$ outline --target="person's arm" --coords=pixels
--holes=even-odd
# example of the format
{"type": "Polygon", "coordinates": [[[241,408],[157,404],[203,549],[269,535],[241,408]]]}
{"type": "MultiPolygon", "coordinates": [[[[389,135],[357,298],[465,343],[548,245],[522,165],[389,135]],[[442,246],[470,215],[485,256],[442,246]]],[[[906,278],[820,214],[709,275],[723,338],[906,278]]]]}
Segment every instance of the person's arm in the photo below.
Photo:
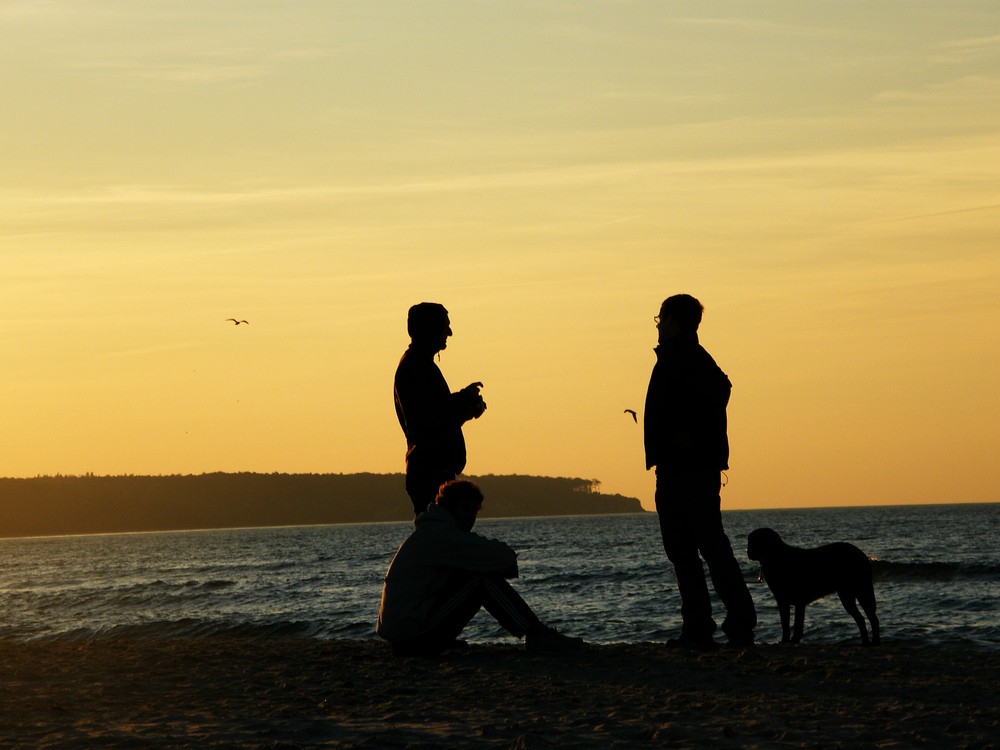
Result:
{"type": "Polygon", "coordinates": [[[441,544],[436,551],[437,561],[441,566],[474,573],[501,575],[506,578],[518,578],[517,553],[513,548],[501,541],[485,537],[475,533],[457,530],[448,539],[447,544],[441,544]]]}
{"type": "Polygon", "coordinates": [[[451,394],[451,405],[456,418],[462,423],[473,419],[477,419],[486,411],[486,405],[480,393],[483,383],[479,382],[474,382],[458,392],[451,394]]]}
{"type": "Polygon", "coordinates": [[[659,465],[682,463],[689,461],[696,442],[700,406],[704,401],[699,384],[675,368],[668,368],[658,364],[652,374],[645,404],[644,421],[644,442],[647,470],[659,465]]]}
{"type": "Polygon", "coordinates": [[[454,426],[460,426],[468,420],[480,417],[486,409],[486,405],[480,393],[483,383],[475,382],[454,393],[450,392],[446,381],[438,368],[432,362],[411,361],[397,371],[394,384],[397,412],[402,415],[400,421],[406,425],[405,429],[414,438],[454,426]]]}

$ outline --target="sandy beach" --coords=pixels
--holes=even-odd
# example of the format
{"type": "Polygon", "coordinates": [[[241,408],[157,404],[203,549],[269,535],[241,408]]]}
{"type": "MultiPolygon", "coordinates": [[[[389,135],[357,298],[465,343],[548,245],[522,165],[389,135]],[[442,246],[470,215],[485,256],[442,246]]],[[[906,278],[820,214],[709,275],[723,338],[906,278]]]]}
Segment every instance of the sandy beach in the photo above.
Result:
{"type": "Polygon", "coordinates": [[[224,748],[603,748],[657,746],[676,748],[918,748],[992,748],[1000,744],[1000,652],[890,643],[869,650],[853,645],[761,645],[744,651],[725,648],[708,654],[674,650],[657,643],[592,646],[582,653],[559,657],[529,657],[514,643],[478,645],[434,659],[395,659],[379,641],[209,638],[202,639],[0,643],[0,748],[224,748]]]}

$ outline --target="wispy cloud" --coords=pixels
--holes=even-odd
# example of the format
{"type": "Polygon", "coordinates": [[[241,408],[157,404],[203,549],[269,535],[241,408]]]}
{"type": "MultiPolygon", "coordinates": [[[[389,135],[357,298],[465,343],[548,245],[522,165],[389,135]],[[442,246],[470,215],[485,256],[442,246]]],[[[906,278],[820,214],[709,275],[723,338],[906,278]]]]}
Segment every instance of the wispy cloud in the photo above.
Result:
{"type": "Polygon", "coordinates": [[[97,72],[145,82],[155,81],[180,84],[212,84],[224,82],[246,81],[260,78],[270,69],[266,66],[258,63],[221,62],[215,58],[210,59],[179,61],[165,61],[158,63],[147,61],[141,62],[124,56],[116,59],[93,60],[72,65],[79,70],[97,72]]]}
{"type": "MultiPolygon", "coordinates": [[[[949,101],[973,102],[979,107],[985,99],[989,102],[1000,93],[1000,77],[987,75],[968,75],[941,82],[905,89],[896,89],[883,91],[873,97],[875,103],[921,102],[931,104],[949,101]]],[[[955,112],[949,112],[950,116],[955,112]]]]}
{"type": "Polygon", "coordinates": [[[959,63],[973,61],[980,61],[986,58],[1000,56],[1000,35],[958,39],[938,43],[934,48],[940,51],[935,58],[938,62],[959,63]]]}
{"type": "Polygon", "coordinates": [[[944,49],[989,49],[1000,51],[1000,34],[988,36],[953,40],[939,43],[937,46],[944,49]]]}
{"type": "MultiPolygon", "coordinates": [[[[839,143],[821,144],[815,148],[687,158],[581,162],[521,169],[508,169],[501,163],[494,169],[448,173],[416,180],[398,174],[380,181],[362,182],[345,177],[343,182],[317,181],[288,186],[277,184],[261,187],[220,186],[216,189],[207,186],[164,183],[117,183],[77,190],[35,192],[24,190],[0,190],[0,217],[31,216],[73,207],[202,205],[219,206],[243,204],[327,201],[336,199],[444,194],[457,192],[584,187],[605,184],[633,184],[646,179],[668,179],[729,174],[736,175],[818,174],[841,173],[853,167],[868,172],[884,169],[896,170],[914,162],[916,147],[924,161],[935,158],[935,154],[954,162],[957,157],[978,153],[993,143],[971,136],[950,138],[910,145],[903,141],[888,149],[882,145],[866,147],[839,143]]],[[[761,120],[759,128],[803,127],[803,123],[761,120]]],[[[850,128],[858,123],[846,119],[839,127],[850,128]]],[[[886,92],[887,100],[895,100],[895,95],[886,92]]]]}
{"type": "Polygon", "coordinates": [[[874,223],[894,223],[905,222],[963,214],[1000,211],[1000,204],[991,204],[957,208],[944,211],[931,212],[883,219],[877,221],[874,223]]]}
{"type": "Polygon", "coordinates": [[[50,21],[62,21],[68,13],[72,13],[72,9],[66,8],[66,4],[57,0],[4,0],[0,5],[0,19],[11,21],[25,21],[29,22],[50,21]]]}
{"type": "Polygon", "coordinates": [[[139,357],[167,352],[182,351],[202,348],[204,344],[188,343],[170,343],[110,351],[106,352],[104,356],[111,358],[124,358],[139,357]]]}

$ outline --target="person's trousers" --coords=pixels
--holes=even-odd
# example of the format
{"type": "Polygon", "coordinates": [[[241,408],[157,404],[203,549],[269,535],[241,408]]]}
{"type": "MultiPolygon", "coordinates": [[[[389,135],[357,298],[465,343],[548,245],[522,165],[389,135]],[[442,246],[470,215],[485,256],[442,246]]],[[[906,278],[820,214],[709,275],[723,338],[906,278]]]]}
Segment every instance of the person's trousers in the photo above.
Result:
{"type": "Polygon", "coordinates": [[[455,479],[456,475],[452,472],[440,471],[436,472],[432,471],[413,470],[408,467],[406,475],[405,486],[412,503],[415,516],[425,511],[430,505],[434,504],[440,486],[446,482],[455,479]]]}
{"type": "Polygon", "coordinates": [[[439,653],[453,644],[466,626],[481,608],[487,610],[503,628],[519,639],[540,622],[529,606],[505,578],[499,576],[479,575],[459,578],[440,595],[436,599],[434,610],[429,622],[423,632],[411,638],[393,643],[393,652],[399,656],[418,655],[432,655],[439,653]]]}
{"type": "Polygon", "coordinates": [[[722,628],[732,639],[750,637],[756,624],[755,606],[722,524],[720,472],[716,470],[658,469],[655,500],[665,552],[673,566],[682,602],[683,637],[698,639],[709,637],[716,630],[702,558],[707,565],[713,586],[728,612],[722,628]]]}

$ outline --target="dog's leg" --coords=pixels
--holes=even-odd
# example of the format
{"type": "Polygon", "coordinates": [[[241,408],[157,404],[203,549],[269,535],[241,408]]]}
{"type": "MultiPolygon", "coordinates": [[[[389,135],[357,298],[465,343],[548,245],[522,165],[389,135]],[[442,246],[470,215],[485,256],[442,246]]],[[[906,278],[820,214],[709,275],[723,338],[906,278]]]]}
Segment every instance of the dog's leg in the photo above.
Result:
{"type": "Polygon", "coordinates": [[[794,630],[792,638],[792,642],[796,643],[800,642],[803,634],[804,624],[804,616],[806,605],[805,601],[801,603],[796,603],[795,608],[794,630]]]}
{"type": "Polygon", "coordinates": [[[846,610],[854,619],[858,626],[860,633],[862,646],[869,646],[869,637],[867,631],[867,626],[857,606],[853,592],[843,591],[838,591],[839,598],[846,610]]]}
{"type": "Polygon", "coordinates": [[[871,623],[872,629],[872,645],[879,645],[880,641],[880,624],[876,614],[876,601],[873,588],[868,588],[858,594],[858,600],[861,606],[871,623]]]}
{"type": "Polygon", "coordinates": [[[790,642],[790,603],[786,601],[778,601],[778,606],[781,624],[782,634],[782,643],[786,643],[790,642]]]}

